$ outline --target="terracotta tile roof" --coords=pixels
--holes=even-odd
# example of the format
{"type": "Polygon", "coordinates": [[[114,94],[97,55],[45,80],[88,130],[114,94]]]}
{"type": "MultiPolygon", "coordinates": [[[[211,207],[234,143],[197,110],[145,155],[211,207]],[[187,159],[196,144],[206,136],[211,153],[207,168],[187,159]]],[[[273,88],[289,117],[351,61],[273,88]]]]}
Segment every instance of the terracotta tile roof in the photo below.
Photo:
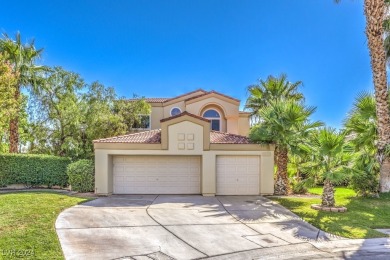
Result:
{"type": "MultiPolygon", "coordinates": [[[[169,98],[144,98],[145,101],[149,103],[163,103],[165,101],[171,99],[169,98]]],[[[136,101],[141,99],[136,99],[132,98],[134,99],[128,99],[127,101],[131,102],[136,101]]]]}
{"type": "Polygon", "coordinates": [[[183,112],[177,115],[166,118],[160,120],[160,122],[163,122],[171,120],[175,118],[176,118],[186,115],[190,116],[194,118],[208,122],[209,122],[211,121],[207,119],[193,114],[186,111],[183,112]]]}
{"type": "MultiPolygon", "coordinates": [[[[114,137],[102,139],[94,140],[94,143],[134,143],[147,144],[161,144],[161,131],[159,128],[158,130],[154,130],[143,132],[125,135],[114,137]]],[[[238,135],[221,132],[215,131],[210,131],[210,142],[214,144],[252,144],[248,137],[238,135]]]]}
{"type": "Polygon", "coordinates": [[[213,90],[214,91],[207,92],[203,94],[199,95],[186,99],[186,101],[192,100],[197,98],[211,94],[214,94],[212,93],[223,96],[227,98],[235,101],[240,102],[240,100],[229,96],[223,94],[213,90]]]}
{"type": "Polygon", "coordinates": [[[239,135],[222,132],[216,131],[211,131],[210,134],[210,143],[219,144],[253,144],[248,137],[239,135]]]}
{"type": "Polygon", "coordinates": [[[160,144],[161,142],[161,131],[162,130],[158,129],[157,130],[153,130],[142,132],[130,134],[119,136],[101,139],[95,140],[92,142],[97,143],[132,143],[153,144],[160,144]]]}
{"type": "Polygon", "coordinates": [[[168,100],[170,100],[170,98],[145,98],[146,103],[147,102],[154,103],[160,103],[164,102],[168,100]]]}
{"type": "MultiPolygon", "coordinates": [[[[171,98],[151,97],[153,98],[144,98],[146,102],[153,103],[162,103],[177,99],[197,92],[202,92],[204,93],[186,99],[186,101],[192,100],[200,97],[208,95],[213,93],[219,95],[223,96],[227,98],[235,101],[240,102],[240,100],[223,94],[219,92],[213,90],[208,92],[202,89],[198,89],[193,91],[171,98]]],[[[139,99],[129,99],[129,101],[134,101],[139,99]]]]}
{"type": "MultiPolygon", "coordinates": [[[[151,103],[162,103],[177,99],[185,96],[188,95],[198,92],[202,92],[204,93],[196,96],[204,95],[202,94],[207,93],[205,90],[201,89],[199,89],[192,91],[172,98],[170,98],[155,97],[149,98],[144,98],[145,101],[151,103]]],[[[135,101],[140,99],[130,99],[127,101],[135,101]]]]}

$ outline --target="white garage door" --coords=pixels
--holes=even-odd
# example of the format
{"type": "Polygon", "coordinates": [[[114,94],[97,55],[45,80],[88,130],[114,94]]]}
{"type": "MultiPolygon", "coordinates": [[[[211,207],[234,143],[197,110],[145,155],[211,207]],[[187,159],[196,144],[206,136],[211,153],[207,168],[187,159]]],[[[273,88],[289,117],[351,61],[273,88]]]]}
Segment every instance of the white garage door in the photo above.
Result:
{"type": "Polygon", "coordinates": [[[260,160],[259,156],[217,156],[216,162],[217,166],[217,195],[259,195],[260,160]]]}
{"type": "Polygon", "coordinates": [[[192,156],[114,156],[113,161],[114,166],[113,173],[113,193],[118,194],[200,194],[200,157],[192,156]]]}

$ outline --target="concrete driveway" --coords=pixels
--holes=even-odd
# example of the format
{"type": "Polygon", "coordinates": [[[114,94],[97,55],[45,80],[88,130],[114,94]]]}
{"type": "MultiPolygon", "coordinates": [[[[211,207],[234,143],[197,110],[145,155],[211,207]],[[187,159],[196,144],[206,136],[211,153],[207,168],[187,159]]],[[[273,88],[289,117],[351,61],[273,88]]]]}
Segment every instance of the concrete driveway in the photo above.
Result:
{"type": "MultiPolygon", "coordinates": [[[[169,195],[128,195],[104,197],[70,208],[61,213],[56,222],[56,229],[66,259],[197,259],[201,258],[222,259],[287,259],[342,258],[349,256],[362,257],[372,255],[370,250],[357,254],[355,253],[363,247],[364,242],[358,243],[332,236],[308,224],[286,209],[261,196],[222,196],[212,197],[169,195]],[[347,251],[339,244],[351,247],[355,246],[355,250],[347,251]]],[[[382,246],[378,252],[386,252],[386,248],[382,246]]]]}

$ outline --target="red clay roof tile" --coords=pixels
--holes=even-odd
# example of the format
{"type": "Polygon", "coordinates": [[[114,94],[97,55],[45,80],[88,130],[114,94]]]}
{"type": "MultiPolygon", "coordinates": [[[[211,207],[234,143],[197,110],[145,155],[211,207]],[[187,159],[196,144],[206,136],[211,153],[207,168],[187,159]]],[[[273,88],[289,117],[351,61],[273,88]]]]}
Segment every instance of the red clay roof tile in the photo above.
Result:
{"type": "Polygon", "coordinates": [[[161,131],[162,130],[158,129],[157,130],[153,130],[142,132],[124,135],[95,140],[92,142],[97,143],[132,143],[153,144],[160,144],[161,142],[161,131]]]}
{"type": "Polygon", "coordinates": [[[216,131],[211,131],[210,134],[210,143],[219,144],[253,144],[249,138],[248,137],[239,135],[222,132],[216,131]]]}

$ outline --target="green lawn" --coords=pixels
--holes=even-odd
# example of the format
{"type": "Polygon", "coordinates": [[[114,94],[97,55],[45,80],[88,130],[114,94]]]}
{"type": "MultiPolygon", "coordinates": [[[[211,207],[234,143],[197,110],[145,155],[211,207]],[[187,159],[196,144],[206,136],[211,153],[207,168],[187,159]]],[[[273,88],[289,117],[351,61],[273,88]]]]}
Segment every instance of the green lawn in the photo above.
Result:
{"type": "Polygon", "coordinates": [[[54,227],[55,221],[60,212],[65,209],[88,200],[87,198],[83,198],[65,195],[53,192],[19,192],[17,193],[8,193],[0,195],[0,259],[17,259],[21,258],[28,259],[63,259],[63,255],[61,249],[54,227]]]}
{"type": "MultiPolygon", "coordinates": [[[[337,187],[335,193],[336,205],[341,206],[346,206],[348,210],[346,213],[341,213],[327,212],[314,210],[310,208],[310,204],[321,204],[321,198],[295,198],[287,197],[279,198],[271,197],[271,199],[279,203],[301,217],[308,222],[321,229],[330,233],[350,238],[369,238],[386,237],[386,235],[376,231],[374,228],[390,228],[390,193],[382,195],[378,198],[370,198],[356,197],[356,193],[352,189],[337,187]]],[[[308,191],[313,194],[322,194],[322,188],[313,188],[308,191]]]]}

